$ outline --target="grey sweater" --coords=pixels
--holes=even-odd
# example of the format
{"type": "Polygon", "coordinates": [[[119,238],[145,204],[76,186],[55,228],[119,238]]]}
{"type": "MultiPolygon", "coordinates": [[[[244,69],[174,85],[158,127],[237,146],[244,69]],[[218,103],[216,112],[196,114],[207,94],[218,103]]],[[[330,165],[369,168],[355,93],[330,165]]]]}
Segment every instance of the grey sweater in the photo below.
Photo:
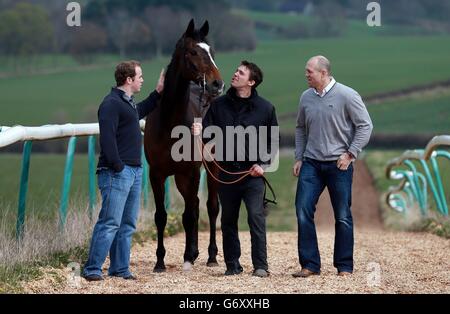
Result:
{"type": "Polygon", "coordinates": [[[368,143],[373,127],[370,117],[360,95],[354,90],[342,84],[336,82],[329,92],[322,98],[315,94],[312,88],[308,89],[301,95],[299,105],[295,137],[296,146],[295,155],[295,160],[301,160],[306,157],[321,161],[330,161],[337,160],[341,154],[347,151],[351,152],[356,158],[364,146],[368,143]]]}

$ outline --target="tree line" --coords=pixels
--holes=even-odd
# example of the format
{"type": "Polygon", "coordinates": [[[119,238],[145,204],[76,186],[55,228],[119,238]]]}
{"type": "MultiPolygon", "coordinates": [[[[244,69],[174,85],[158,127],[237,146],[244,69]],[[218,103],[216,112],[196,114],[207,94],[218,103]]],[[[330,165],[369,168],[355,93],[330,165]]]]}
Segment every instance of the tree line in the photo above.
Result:
{"type": "MultiPolygon", "coordinates": [[[[327,37],[341,35],[349,19],[365,20],[367,15],[366,6],[371,0],[198,0],[78,0],[82,7],[82,27],[69,27],[66,23],[67,12],[65,7],[69,1],[53,0],[0,0],[0,62],[6,58],[15,64],[42,54],[71,54],[80,64],[92,63],[99,54],[119,54],[121,58],[130,57],[145,59],[170,54],[177,40],[191,18],[195,18],[198,25],[208,18],[211,28],[209,38],[214,48],[219,51],[252,50],[256,47],[255,27],[262,29],[273,26],[259,22],[255,25],[251,19],[241,14],[233,14],[231,8],[241,8],[251,10],[271,12],[288,12],[314,16],[313,23],[302,22],[276,29],[277,36],[284,38],[327,37]]],[[[415,25],[419,34],[450,33],[450,22],[448,18],[450,11],[450,0],[378,0],[382,9],[382,20],[384,24],[415,25]]]]}
{"type": "Polygon", "coordinates": [[[209,38],[216,50],[224,51],[239,50],[253,50],[256,46],[256,39],[253,22],[248,18],[231,14],[229,2],[222,0],[209,1],[205,0],[137,0],[132,1],[114,0],[92,0],[78,1],[82,6],[81,27],[69,27],[66,22],[67,13],[65,1],[55,0],[30,0],[18,2],[11,0],[0,0],[0,54],[15,59],[19,57],[32,57],[43,53],[70,54],[81,63],[92,63],[95,55],[102,53],[118,54],[122,57],[150,58],[171,53],[177,40],[185,29],[190,19],[194,17],[199,25],[206,19],[210,19],[210,33],[209,38]]]}

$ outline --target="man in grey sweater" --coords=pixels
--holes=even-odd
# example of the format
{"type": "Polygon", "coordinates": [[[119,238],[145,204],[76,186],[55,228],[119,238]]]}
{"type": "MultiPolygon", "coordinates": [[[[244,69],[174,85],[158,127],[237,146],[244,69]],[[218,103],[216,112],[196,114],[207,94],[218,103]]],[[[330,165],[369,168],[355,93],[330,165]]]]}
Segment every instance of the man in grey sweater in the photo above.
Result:
{"type": "Polygon", "coordinates": [[[351,208],[351,198],[353,167],[352,163],[369,140],[373,126],[365,106],[359,94],[352,89],[335,81],[331,74],[330,60],[322,56],[315,56],[306,63],[305,74],[310,88],[301,95],[297,117],[295,161],[292,174],[299,177],[295,202],[298,224],[298,246],[301,271],[294,273],[293,277],[307,277],[320,274],[321,265],[314,219],[315,207],[322,192],[326,186],[329,192],[336,222],[335,227],[334,264],[340,276],[350,275],[353,271],[353,249],[354,241],[351,208]]]}

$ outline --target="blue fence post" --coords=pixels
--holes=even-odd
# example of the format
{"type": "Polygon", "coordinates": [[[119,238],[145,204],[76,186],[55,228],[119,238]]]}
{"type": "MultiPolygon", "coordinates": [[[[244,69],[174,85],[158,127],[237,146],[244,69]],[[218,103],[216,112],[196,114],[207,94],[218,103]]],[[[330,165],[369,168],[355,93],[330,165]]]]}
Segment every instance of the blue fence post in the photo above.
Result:
{"type": "Polygon", "coordinates": [[[423,197],[422,192],[420,189],[419,181],[417,173],[418,173],[416,166],[409,160],[405,160],[404,163],[406,165],[410,168],[413,174],[414,185],[415,185],[417,190],[418,200],[421,210],[422,208],[422,210],[424,214],[426,210],[423,197]]]}
{"type": "Polygon", "coordinates": [[[88,156],[89,162],[88,160],[89,166],[89,216],[92,221],[94,209],[96,204],[96,197],[95,174],[96,170],[95,161],[95,145],[96,141],[94,135],[93,137],[92,135],[88,137],[88,156]]]}
{"type": "MultiPolygon", "coordinates": [[[[449,212],[448,211],[448,204],[447,199],[445,195],[444,188],[441,179],[439,175],[439,180],[438,185],[439,183],[439,189],[441,193],[442,197],[442,205],[444,206],[445,212],[445,216],[448,216],[449,212]]],[[[438,150],[437,152],[436,150],[436,157],[442,157],[447,158],[450,162],[450,153],[446,151],[442,150],[438,150]]],[[[438,169],[437,169],[438,171],[440,170],[438,169]]],[[[449,188],[448,185],[447,188],[449,188]]]]}
{"type": "Polygon", "coordinates": [[[204,192],[205,188],[206,178],[207,178],[206,173],[206,171],[203,167],[201,170],[200,179],[199,190],[202,192],[204,192]]]}
{"type": "Polygon", "coordinates": [[[26,205],[26,197],[28,188],[28,184],[30,161],[31,151],[32,145],[32,141],[25,141],[24,143],[22,163],[21,177],[20,184],[19,192],[18,211],[16,227],[16,239],[21,240],[23,237],[24,226],[26,205]]]}
{"type": "Polygon", "coordinates": [[[169,182],[170,177],[167,177],[165,181],[164,188],[165,186],[165,192],[164,197],[165,195],[164,204],[166,211],[169,211],[171,206],[170,195],[170,180],[169,182]]]}
{"type": "Polygon", "coordinates": [[[68,200],[70,188],[72,174],[73,166],[73,161],[76,143],[76,137],[71,137],[69,141],[67,153],[66,162],[64,173],[64,177],[62,191],[60,209],[60,224],[61,232],[64,228],[67,216],[67,212],[68,200]]]}
{"type": "Polygon", "coordinates": [[[421,163],[423,168],[425,171],[426,176],[433,195],[438,209],[442,214],[443,212],[443,207],[435,185],[428,166],[425,160],[420,160],[421,163]]]}
{"type": "Polygon", "coordinates": [[[436,178],[437,192],[440,198],[441,202],[442,210],[441,209],[442,214],[447,216],[448,214],[448,209],[444,191],[441,177],[438,164],[436,160],[436,157],[432,156],[431,161],[435,177],[436,178]]]}

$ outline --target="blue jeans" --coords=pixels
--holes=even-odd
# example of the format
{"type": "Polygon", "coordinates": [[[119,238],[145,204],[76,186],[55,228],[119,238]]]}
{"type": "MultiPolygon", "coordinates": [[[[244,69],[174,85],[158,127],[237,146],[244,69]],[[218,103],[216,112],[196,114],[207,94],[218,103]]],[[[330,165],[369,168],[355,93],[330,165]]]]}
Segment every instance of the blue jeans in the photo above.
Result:
{"type": "Polygon", "coordinates": [[[352,164],[344,171],[337,169],[336,161],[324,162],[318,161],[308,158],[304,158],[300,172],[297,188],[296,199],[296,211],[298,223],[298,248],[301,267],[316,272],[320,272],[321,264],[314,219],[314,215],[316,210],[316,205],[323,190],[327,186],[329,193],[333,208],[335,220],[335,235],[333,265],[340,271],[353,272],[353,248],[354,244],[353,225],[351,210],[351,197],[353,168],[352,164]]]}
{"type": "Polygon", "coordinates": [[[140,199],[142,175],[142,167],[126,166],[120,173],[116,173],[112,170],[106,169],[100,170],[98,174],[98,185],[101,192],[102,200],[102,205],[97,222],[94,228],[88,259],[84,267],[83,276],[102,275],[102,266],[109,252],[110,258],[110,265],[108,273],[111,276],[116,276],[125,277],[131,274],[129,267],[132,236],[136,229],[136,226],[140,204],[140,199]]]}

